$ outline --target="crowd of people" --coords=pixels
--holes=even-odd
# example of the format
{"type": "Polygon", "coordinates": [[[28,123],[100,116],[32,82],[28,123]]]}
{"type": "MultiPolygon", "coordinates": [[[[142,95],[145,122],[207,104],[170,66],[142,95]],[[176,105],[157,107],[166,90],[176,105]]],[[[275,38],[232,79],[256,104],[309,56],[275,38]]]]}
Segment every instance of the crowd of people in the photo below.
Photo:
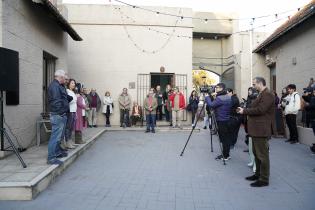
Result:
{"type": "MultiPolygon", "coordinates": [[[[269,148],[268,141],[272,135],[281,134],[285,136],[285,123],[289,130],[289,138],[285,141],[294,144],[299,142],[297,124],[297,114],[302,108],[308,112],[309,122],[313,129],[315,136],[315,84],[313,80],[305,90],[301,98],[294,84],[290,84],[283,89],[281,98],[273,91],[268,90],[265,79],[257,76],[253,81],[253,87],[248,88],[248,97],[241,102],[232,89],[226,87],[224,83],[218,83],[213,90],[200,96],[196,90],[192,91],[186,103],[185,96],[178,88],[167,85],[163,93],[159,85],[155,88],[151,88],[144,100],[142,108],[135,100],[133,103],[127,88],[123,88],[122,92],[119,96],[118,101],[120,113],[120,126],[125,128],[136,125],[140,121],[142,125],[145,118],[146,124],[146,133],[155,133],[156,121],[165,118],[173,128],[182,128],[182,115],[184,110],[191,112],[192,127],[195,128],[198,120],[202,117],[204,118],[204,130],[213,124],[210,114],[210,109],[216,118],[217,130],[222,147],[222,154],[215,158],[226,161],[230,159],[230,150],[236,144],[240,128],[243,123],[246,134],[245,142],[248,146],[249,162],[248,166],[252,168],[255,175],[245,178],[250,181],[256,181],[250,185],[256,187],[267,186],[269,182],[269,148]],[[201,109],[205,102],[205,110],[201,109]]],[[[72,79],[62,70],[56,70],[55,79],[49,86],[48,95],[52,132],[48,147],[48,164],[62,164],[59,158],[66,157],[68,149],[74,149],[76,145],[85,143],[82,137],[82,129],[97,127],[97,116],[101,108],[106,120],[105,127],[111,127],[110,118],[114,108],[114,101],[109,91],[105,92],[103,99],[96,93],[96,89],[92,88],[90,92],[81,84],[72,79]]]]}
{"type": "MultiPolygon", "coordinates": [[[[62,70],[57,70],[55,73],[55,78],[48,87],[48,99],[50,114],[50,121],[52,126],[52,130],[48,145],[48,153],[47,164],[63,164],[58,158],[68,157],[68,149],[74,149],[77,145],[86,143],[82,137],[82,131],[86,128],[97,127],[97,118],[102,102],[99,96],[96,92],[96,89],[92,88],[90,92],[74,79],[69,79],[68,75],[62,70]]],[[[106,117],[106,126],[110,125],[109,118],[109,114],[112,113],[113,105],[113,101],[110,96],[110,92],[106,92],[103,102],[103,112],[106,117]]]]}

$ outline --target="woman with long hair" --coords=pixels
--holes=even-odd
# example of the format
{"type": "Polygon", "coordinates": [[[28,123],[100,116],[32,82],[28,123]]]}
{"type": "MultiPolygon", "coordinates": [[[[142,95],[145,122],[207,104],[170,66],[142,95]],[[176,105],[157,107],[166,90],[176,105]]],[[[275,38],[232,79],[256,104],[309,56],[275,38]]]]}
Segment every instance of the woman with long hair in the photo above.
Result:
{"type": "Polygon", "coordinates": [[[75,93],[74,92],[76,86],[76,82],[74,79],[70,79],[67,88],[67,94],[72,97],[72,101],[69,102],[69,112],[67,116],[67,120],[65,132],[66,147],[69,149],[74,149],[75,147],[71,139],[75,124],[77,107],[77,97],[75,93]]]}
{"type": "Polygon", "coordinates": [[[197,118],[196,120],[196,115],[198,108],[199,101],[199,97],[196,91],[194,90],[193,90],[190,95],[189,100],[189,105],[188,103],[189,110],[187,111],[191,111],[192,115],[192,125],[193,127],[196,123],[195,121],[199,120],[197,118]]]}

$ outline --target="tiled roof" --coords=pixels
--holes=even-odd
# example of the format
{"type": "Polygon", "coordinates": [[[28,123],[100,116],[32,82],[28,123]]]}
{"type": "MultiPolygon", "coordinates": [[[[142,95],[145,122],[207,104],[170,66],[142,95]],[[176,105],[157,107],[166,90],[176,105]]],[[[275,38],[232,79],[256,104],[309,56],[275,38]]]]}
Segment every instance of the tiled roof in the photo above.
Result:
{"type": "Polygon", "coordinates": [[[297,26],[301,24],[306,20],[314,15],[315,15],[315,0],[313,0],[283,24],[279,27],[262,43],[255,49],[252,51],[255,53],[260,53],[264,51],[265,51],[265,49],[282,36],[287,33],[293,29],[297,26]]]}

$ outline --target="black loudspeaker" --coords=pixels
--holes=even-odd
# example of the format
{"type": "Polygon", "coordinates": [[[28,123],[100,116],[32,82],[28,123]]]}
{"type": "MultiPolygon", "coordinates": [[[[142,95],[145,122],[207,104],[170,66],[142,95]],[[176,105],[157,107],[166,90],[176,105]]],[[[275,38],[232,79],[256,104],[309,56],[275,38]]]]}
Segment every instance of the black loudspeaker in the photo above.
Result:
{"type": "Polygon", "coordinates": [[[19,56],[18,52],[9,49],[3,48],[0,47],[0,90],[5,91],[18,91],[19,89],[19,56]]]}
{"type": "Polygon", "coordinates": [[[18,105],[19,103],[19,53],[15,51],[9,49],[3,48],[0,47],[0,91],[6,91],[6,104],[9,105],[18,105]]]}

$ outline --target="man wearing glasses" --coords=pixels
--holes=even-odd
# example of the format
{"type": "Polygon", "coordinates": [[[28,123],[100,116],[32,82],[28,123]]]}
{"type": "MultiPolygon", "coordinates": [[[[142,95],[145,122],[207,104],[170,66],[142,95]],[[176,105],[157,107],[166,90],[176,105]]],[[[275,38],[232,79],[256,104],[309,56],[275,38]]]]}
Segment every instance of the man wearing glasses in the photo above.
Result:
{"type": "Polygon", "coordinates": [[[216,97],[213,101],[210,96],[205,97],[206,102],[210,109],[214,109],[214,111],[218,127],[218,131],[219,137],[223,147],[223,157],[222,155],[216,156],[216,160],[220,159],[224,159],[226,161],[230,159],[230,147],[232,136],[231,130],[229,127],[230,116],[230,112],[232,105],[231,96],[228,95],[226,91],[226,87],[224,83],[218,83],[215,88],[215,92],[212,96],[216,97]]]}
{"type": "Polygon", "coordinates": [[[248,134],[252,137],[253,145],[253,151],[255,156],[256,170],[255,174],[246,178],[247,181],[256,181],[250,184],[253,187],[261,187],[269,185],[270,167],[269,156],[269,148],[268,139],[270,139],[271,135],[275,133],[274,123],[275,109],[274,96],[266,86],[266,82],[264,78],[260,77],[253,78],[253,86],[259,93],[258,97],[254,100],[249,108],[243,108],[239,107],[237,111],[238,113],[248,115],[248,134]]]}

